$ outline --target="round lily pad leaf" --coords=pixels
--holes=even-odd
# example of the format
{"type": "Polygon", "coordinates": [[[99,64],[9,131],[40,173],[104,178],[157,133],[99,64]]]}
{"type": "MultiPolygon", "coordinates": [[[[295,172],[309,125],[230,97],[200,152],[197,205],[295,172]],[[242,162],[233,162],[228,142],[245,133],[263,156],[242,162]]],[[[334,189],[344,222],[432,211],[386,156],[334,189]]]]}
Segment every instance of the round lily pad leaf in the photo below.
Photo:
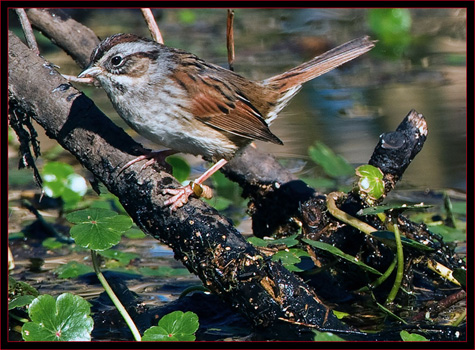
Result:
{"type": "Polygon", "coordinates": [[[194,333],[198,330],[199,326],[198,317],[194,312],[190,312],[175,311],[162,317],[157,325],[146,330],[142,338],[143,341],[194,341],[195,337],[194,333]]]}
{"type": "Polygon", "coordinates": [[[130,229],[132,225],[132,221],[129,216],[119,215],[115,211],[99,208],[93,208],[69,213],[65,218],[76,225],[71,228],[70,233],[78,245],[89,249],[103,251],[119,243],[122,233],[130,229]]]}
{"type": "Polygon", "coordinates": [[[29,341],[91,341],[90,334],[93,328],[93,321],[90,315],[90,305],[87,301],[80,297],[69,293],[64,293],[55,300],[51,295],[42,295],[35,299],[31,304],[29,310],[29,316],[32,321],[24,324],[22,328],[22,335],[24,340],[29,341]]]}

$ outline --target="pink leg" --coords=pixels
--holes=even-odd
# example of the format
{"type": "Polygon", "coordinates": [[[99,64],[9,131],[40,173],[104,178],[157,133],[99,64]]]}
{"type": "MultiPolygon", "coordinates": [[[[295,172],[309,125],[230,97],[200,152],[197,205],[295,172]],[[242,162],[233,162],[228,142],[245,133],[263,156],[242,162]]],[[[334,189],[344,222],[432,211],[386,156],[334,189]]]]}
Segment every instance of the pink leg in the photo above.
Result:
{"type": "MultiPolygon", "coordinates": [[[[172,194],[172,197],[165,201],[164,205],[169,205],[171,210],[173,211],[187,203],[190,195],[194,194],[191,183],[189,185],[181,187],[177,189],[164,189],[162,193],[165,194],[172,194]]],[[[222,159],[216,163],[204,173],[200,177],[194,181],[194,184],[200,185],[221,168],[228,162],[224,159],[222,159]]]]}
{"type": "Polygon", "coordinates": [[[119,174],[126,169],[132,165],[136,163],[145,159],[149,160],[142,166],[140,170],[142,170],[147,167],[156,162],[163,164],[166,158],[170,155],[177,153],[177,151],[171,150],[160,150],[162,151],[149,152],[136,158],[132,160],[127,163],[120,169],[119,174]]]}

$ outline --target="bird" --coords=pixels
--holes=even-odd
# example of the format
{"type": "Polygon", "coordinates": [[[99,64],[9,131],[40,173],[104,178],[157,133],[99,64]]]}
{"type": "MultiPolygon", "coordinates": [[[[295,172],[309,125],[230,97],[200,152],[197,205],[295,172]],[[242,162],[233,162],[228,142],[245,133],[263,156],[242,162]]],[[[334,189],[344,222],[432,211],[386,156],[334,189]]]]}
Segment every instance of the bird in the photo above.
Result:
{"type": "MultiPolygon", "coordinates": [[[[215,164],[197,179],[186,186],[164,189],[163,194],[172,195],[163,203],[173,211],[183,206],[191,195],[201,196],[202,183],[254,140],[264,141],[282,145],[282,141],[270,131],[269,126],[305,82],[309,81],[371,50],[376,43],[366,36],[349,41],[284,72],[261,81],[250,80],[232,71],[204,60],[191,53],[132,34],[117,33],[104,39],[92,52],[88,66],[79,74],[79,78],[94,78],[106,92],[118,114],[135,131],[154,143],[171,148],[162,154],[168,155],[177,152],[199,155],[215,164]]],[[[143,155],[126,164],[126,168],[140,159],[157,158],[156,152],[152,155],[143,155]]]]}

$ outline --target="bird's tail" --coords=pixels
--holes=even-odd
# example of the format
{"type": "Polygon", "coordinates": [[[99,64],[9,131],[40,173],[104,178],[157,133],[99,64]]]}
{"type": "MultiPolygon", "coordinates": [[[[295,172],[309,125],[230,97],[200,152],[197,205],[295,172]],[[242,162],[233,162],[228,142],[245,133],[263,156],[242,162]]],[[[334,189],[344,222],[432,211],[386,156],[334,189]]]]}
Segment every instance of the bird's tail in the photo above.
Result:
{"type": "Polygon", "coordinates": [[[374,42],[367,36],[350,41],[328,51],[292,69],[263,81],[264,84],[273,87],[282,93],[292,90],[297,91],[302,84],[319,76],[365,53],[374,47],[374,42]]]}

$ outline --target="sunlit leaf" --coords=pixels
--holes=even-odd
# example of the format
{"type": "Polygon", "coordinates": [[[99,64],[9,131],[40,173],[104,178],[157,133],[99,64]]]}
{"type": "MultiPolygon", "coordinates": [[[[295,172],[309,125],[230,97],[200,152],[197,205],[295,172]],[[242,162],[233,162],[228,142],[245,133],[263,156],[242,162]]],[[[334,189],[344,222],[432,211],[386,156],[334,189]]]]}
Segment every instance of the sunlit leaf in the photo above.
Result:
{"type": "Polygon", "coordinates": [[[423,336],[419,334],[414,333],[410,333],[404,330],[403,329],[400,333],[401,339],[404,341],[429,341],[428,339],[423,336]]]}
{"type": "Polygon", "coordinates": [[[75,173],[73,167],[68,164],[60,162],[49,162],[43,167],[42,176],[44,181],[43,188],[45,192],[49,197],[56,198],[61,197],[67,205],[72,205],[77,202],[83,197],[87,190],[87,185],[85,179],[81,176],[75,173]]]}
{"type": "Polygon", "coordinates": [[[76,225],[71,228],[70,233],[75,240],[77,244],[83,247],[95,250],[105,250],[119,243],[122,233],[128,230],[132,225],[132,221],[129,216],[119,215],[115,212],[109,210],[98,208],[94,208],[72,212],[66,215],[67,220],[76,225]]]}
{"type": "Polygon", "coordinates": [[[93,321],[90,315],[90,305],[87,301],[80,297],[69,293],[64,293],[55,300],[51,295],[42,295],[35,299],[31,304],[29,310],[29,316],[32,321],[24,324],[22,328],[22,336],[24,340],[29,341],[91,341],[90,334],[93,328],[93,321]]]}
{"type": "Polygon", "coordinates": [[[194,333],[198,330],[199,326],[198,317],[194,312],[190,312],[175,311],[162,317],[157,325],[146,330],[142,338],[143,341],[194,341],[195,337],[194,333]]]}
{"type": "Polygon", "coordinates": [[[323,332],[314,330],[313,332],[315,333],[314,341],[344,341],[346,340],[333,333],[329,332],[323,332]]]}
{"type": "Polygon", "coordinates": [[[363,193],[371,199],[376,200],[380,198],[384,193],[384,188],[383,175],[382,171],[378,168],[371,165],[363,165],[358,167],[355,171],[357,176],[359,177],[358,186],[360,193],[363,193]]]}

